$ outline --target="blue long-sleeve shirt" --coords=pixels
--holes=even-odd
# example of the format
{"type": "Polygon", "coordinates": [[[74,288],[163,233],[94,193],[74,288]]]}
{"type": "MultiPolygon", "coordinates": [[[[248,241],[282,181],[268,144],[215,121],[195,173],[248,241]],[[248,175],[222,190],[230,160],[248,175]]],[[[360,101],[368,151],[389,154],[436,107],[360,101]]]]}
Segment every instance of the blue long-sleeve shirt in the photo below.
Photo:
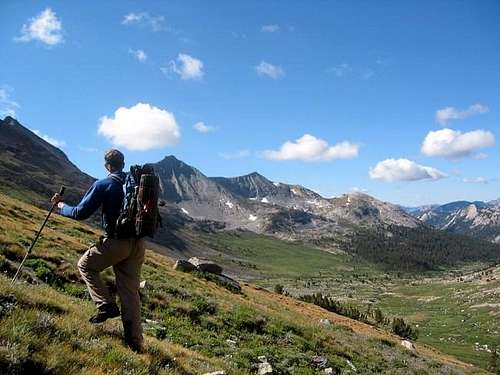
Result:
{"type": "Polygon", "coordinates": [[[123,172],[117,172],[109,175],[105,178],[95,182],[86,193],[78,205],[73,207],[66,204],[60,211],[61,215],[78,220],[83,220],[88,218],[97,210],[102,206],[103,228],[107,236],[113,236],[116,222],[120,212],[124,197],[123,184],[120,180],[124,182],[127,175],[123,172]]]}

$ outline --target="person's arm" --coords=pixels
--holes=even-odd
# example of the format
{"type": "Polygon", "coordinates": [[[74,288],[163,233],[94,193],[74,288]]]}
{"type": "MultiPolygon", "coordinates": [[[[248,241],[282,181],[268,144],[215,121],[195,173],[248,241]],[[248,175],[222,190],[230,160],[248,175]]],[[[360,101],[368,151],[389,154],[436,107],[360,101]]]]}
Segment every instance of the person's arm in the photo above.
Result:
{"type": "Polygon", "coordinates": [[[101,206],[102,202],[102,190],[96,181],[87,192],[82,199],[80,203],[76,206],[70,206],[62,202],[58,202],[58,207],[61,215],[72,218],[78,220],[83,220],[89,217],[101,206]]]}

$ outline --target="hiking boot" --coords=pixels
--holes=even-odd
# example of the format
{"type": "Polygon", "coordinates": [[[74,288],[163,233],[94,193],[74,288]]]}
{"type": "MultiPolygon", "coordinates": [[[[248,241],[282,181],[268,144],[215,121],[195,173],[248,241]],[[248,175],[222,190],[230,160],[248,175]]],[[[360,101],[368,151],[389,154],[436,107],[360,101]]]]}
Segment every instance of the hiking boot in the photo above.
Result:
{"type": "Polygon", "coordinates": [[[136,353],[140,354],[143,353],[143,345],[142,332],[138,337],[133,335],[132,330],[133,323],[128,320],[123,322],[124,334],[124,340],[127,345],[130,349],[136,353]]]}
{"type": "Polygon", "coordinates": [[[120,316],[120,311],[117,305],[113,303],[109,303],[111,304],[105,304],[98,307],[98,310],[96,314],[92,316],[89,320],[90,323],[95,324],[101,323],[107,320],[108,319],[114,318],[120,316]]]}
{"type": "Polygon", "coordinates": [[[144,352],[143,347],[143,345],[134,341],[129,340],[125,340],[126,343],[129,348],[134,352],[138,354],[142,354],[144,352]]]}

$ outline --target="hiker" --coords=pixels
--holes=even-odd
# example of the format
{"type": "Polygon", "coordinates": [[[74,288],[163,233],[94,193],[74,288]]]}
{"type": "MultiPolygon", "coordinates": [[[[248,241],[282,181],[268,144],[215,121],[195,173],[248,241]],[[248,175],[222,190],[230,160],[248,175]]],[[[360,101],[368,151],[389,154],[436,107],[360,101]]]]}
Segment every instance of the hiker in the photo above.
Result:
{"type": "Polygon", "coordinates": [[[96,181],[90,188],[77,206],[73,207],[66,204],[57,193],[51,200],[56,203],[61,215],[78,220],[83,220],[88,218],[102,206],[102,222],[105,235],[101,237],[98,243],[91,246],[79,260],[78,267],[81,275],[86,284],[92,299],[97,304],[97,313],[88,320],[94,324],[100,323],[120,315],[120,311],[114,299],[100,277],[101,272],[112,265],[115,274],[117,290],[121,305],[121,314],[124,331],[125,341],[130,348],[138,353],[142,351],[143,338],[142,333],[139,290],[141,267],[144,261],[145,248],[143,239],[134,237],[122,239],[118,239],[114,229],[119,216],[124,197],[123,186],[127,177],[123,171],[124,165],[124,155],[114,148],[104,154],[105,168],[109,173],[106,178],[96,181]]]}

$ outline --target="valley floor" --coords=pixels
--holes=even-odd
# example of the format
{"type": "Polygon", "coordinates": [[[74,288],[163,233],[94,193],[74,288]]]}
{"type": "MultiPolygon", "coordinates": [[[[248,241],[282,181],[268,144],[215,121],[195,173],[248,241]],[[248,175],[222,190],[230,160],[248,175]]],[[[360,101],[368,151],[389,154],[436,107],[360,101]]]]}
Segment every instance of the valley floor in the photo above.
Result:
{"type": "Polygon", "coordinates": [[[232,262],[239,262],[261,276],[254,281],[259,285],[272,291],[277,284],[284,286],[285,291],[296,297],[319,292],[340,301],[357,306],[363,311],[373,311],[379,307],[387,317],[402,317],[419,330],[419,342],[428,344],[465,361],[485,368],[489,368],[493,349],[500,348],[500,266],[489,267],[484,264],[473,264],[428,275],[411,275],[385,271],[379,267],[342,253],[331,254],[312,248],[306,244],[281,244],[270,238],[265,238],[248,233],[223,233],[210,240],[213,247],[230,255],[232,262]]]}

